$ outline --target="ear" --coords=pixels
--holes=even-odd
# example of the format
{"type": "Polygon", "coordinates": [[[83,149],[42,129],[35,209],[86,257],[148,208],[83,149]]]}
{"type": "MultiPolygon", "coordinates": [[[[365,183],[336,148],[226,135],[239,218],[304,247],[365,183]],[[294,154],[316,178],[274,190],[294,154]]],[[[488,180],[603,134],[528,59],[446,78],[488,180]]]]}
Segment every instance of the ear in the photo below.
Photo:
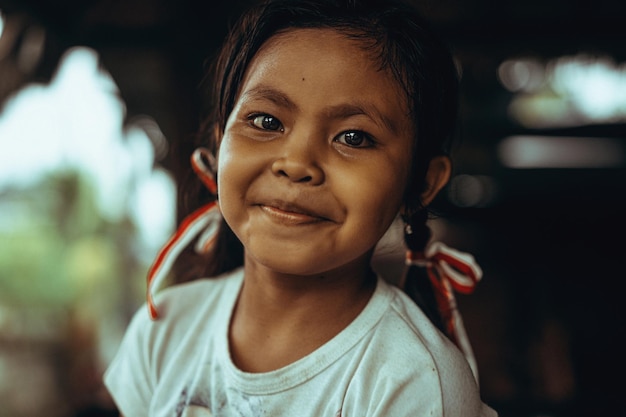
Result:
{"type": "Polygon", "coordinates": [[[452,167],[450,158],[446,156],[443,155],[434,157],[430,162],[425,179],[425,188],[420,197],[422,205],[425,206],[429,205],[442,188],[446,185],[450,178],[452,167]]]}

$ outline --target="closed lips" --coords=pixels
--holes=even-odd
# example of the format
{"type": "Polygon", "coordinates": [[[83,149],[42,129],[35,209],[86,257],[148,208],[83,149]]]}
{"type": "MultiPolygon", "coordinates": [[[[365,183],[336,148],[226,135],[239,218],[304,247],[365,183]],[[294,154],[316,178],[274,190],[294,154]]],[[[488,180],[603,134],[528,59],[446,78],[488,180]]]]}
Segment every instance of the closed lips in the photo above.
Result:
{"type": "Polygon", "coordinates": [[[272,201],[274,202],[263,203],[259,204],[259,207],[269,214],[286,218],[314,221],[332,221],[328,218],[317,211],[317,210],[291,203],[288,203],[280,201],[272,201]]]}

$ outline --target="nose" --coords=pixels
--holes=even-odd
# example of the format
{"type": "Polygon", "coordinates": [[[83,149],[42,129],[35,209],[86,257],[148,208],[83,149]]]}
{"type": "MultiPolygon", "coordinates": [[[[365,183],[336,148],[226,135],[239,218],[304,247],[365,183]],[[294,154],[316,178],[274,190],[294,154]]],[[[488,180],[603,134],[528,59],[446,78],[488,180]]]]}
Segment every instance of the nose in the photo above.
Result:
{"type": "Polygon", "coordinates": [[[285,178],[295,183],[301,183],[311,185],[319,185],[323,183],[325,178],[324,172],[317,162],[318,155],[313,142],[316,139],[310,138],[304,138],[290,137],[284,139],[281,155],[273,161],[271,168],[274,175],[285,178]]]}

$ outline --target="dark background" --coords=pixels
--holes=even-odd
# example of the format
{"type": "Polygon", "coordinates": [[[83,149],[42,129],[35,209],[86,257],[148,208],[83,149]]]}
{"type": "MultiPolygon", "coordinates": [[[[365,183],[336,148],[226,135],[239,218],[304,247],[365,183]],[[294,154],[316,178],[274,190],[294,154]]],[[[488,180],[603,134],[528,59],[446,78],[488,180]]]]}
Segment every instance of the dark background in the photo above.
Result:
{"type": "MultiPolygon", "coordinates": [[[[626,63],[626,2],[616,0],[576,1],[554,0],[427,0],[415,2],[452,47],[462,69],[463,117],[462,141],[456,156],[456,172],[490,177],[497,186],[496,198],[484,208],[458,208],[443,196],[440,202],[451,231],[448,242],[475,254],[486,274],[475,295],[459,299],[481,370],[482,397],[504,416],[626,416],[623,351],[624,325],[622,281],[626,276],[624,262],[626,167],[574,169],[511,169],[500,164],[496,151],[499,140],[512,134],[535,134],[604,137],[626,140],[625,123],[593,124],[561,129],[528,130],[508,118],[506,108],[513,95],[498,82],[497,67],[506,59],[529,56],[544,60],[583,53],[612,57],[618,63],[626,63]]],[[[147,114],[155,119],[169,140],[188,140],[198,125],[203,99],[199,86],[205,61],[218,46],[229,22],[247,2],[239,0],[225,2],[146,0],[0,0],[0,8],[7,18],[18,23],[22,36],[34,27],[46,30],[45,51],[36,66],[26,71],[13,66],[18,47],[0,59],[0,102],[28,82],[50,80],[62,54],[76,44],[92,47],[99,53],[103,67],[112,75],[127,106],[128,117],[147,114]]],[[[189,148],[179,153],[170,152],[162,164],[176,173],[189,148]]]]}

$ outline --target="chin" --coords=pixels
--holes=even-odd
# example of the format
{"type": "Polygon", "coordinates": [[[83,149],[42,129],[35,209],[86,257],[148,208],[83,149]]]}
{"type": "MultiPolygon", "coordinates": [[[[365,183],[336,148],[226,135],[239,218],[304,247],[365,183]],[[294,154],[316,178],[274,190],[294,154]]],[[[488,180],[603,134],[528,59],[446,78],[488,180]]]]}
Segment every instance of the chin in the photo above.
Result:
{"type": "Polygon", "coordinates": [[[277,274],[300,276],[313,276],[323,274],[327,271],[326,268],[322,268],[318,259],[307,262],[307,260],[291,258],[289,255],[285,255],[282,259],[278,260],[274,259],[269,260],[261,258],[257,258],[253,262],[265,269],[277,274]]]}
{"type": "Polygon", "coordinates": [[[332,256],[336,254],[324,254],[310,248],[303,249],[301,250],[283,250],[274,252],[265,250],[258,253],[253,253],[246,256],[246,262],[250,262],[274,273],[288,275],[307,277],[319,276],[334,273],[340,273],[345,274],[349,271],[367,269],[369,262],[369,252],[359,255],[332,256]],[[344,260],[354,258],[354,260],[347,263],[344,260]],[[276,253],[282,254],[277,258],[276,253]]]}

